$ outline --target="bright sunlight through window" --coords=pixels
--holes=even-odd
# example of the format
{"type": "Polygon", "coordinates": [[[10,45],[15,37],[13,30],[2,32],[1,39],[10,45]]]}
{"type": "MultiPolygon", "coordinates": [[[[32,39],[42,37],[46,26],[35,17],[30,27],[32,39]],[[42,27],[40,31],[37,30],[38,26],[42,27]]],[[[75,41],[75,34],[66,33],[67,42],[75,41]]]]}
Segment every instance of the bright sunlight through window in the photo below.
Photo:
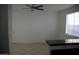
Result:
{"type": "Polygon", "coordinates": [[[67,14],[66,17],[66,34],[70,35],[77,36],[79,37],[79,12],[74,12],[76,13],[67,14]]]}

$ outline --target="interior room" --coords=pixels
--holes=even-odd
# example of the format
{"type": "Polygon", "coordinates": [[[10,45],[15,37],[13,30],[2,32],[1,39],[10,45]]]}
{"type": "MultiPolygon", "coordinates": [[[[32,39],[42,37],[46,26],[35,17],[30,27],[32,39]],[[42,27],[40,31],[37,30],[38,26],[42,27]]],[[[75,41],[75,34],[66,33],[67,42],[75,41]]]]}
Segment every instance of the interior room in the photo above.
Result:
{"type": "MultiPolygon", "coordinates": [[[[2,38],[2,44],[1,42],[2,46],[0,49],[4,51],[4,53],[2,52],[1,54],[24,55],[44,55],[63,54],[67,54],[72,52],[72,51],[76,51],[77,52],[79,48],[78,46],[79,40],[79,29],[78,31],[79,27],[79,5],[71,4],[14,4],[10,5],[0,5],[1,11],[0,10],[1,14],[0,16],[2,17],[0,21],[1,21],[1,25],[2,29],[1,31],[2,31],[0,35],[4,35],[1,37],[0,38],[2,38]],[[3,45],[7,46],[3,48],[3,45]],[[3,12],[5,11],[5,12],[3,15],[2,11],[3,12]],[[65,52],[66,53],[61,53],[61,52],[65,52]],[[7,17],[6,19],[6,15],[8,15],[7,17]],[[2,25],[6,24],[5,25],[5,26],[2,25]],[[8,10],[6,11],[4,10],[8,10]],[[3,20],[4,19],[6,20],[3,20]],[[5,34],[6,33],[8,34],[5,34]],[[6,36],[7,35],[9,36],[6,36]],[[5,39],[6,38],[8,39],[5,39]]],[[[71,53],[73,54],[75,53],[71,53]]]]}

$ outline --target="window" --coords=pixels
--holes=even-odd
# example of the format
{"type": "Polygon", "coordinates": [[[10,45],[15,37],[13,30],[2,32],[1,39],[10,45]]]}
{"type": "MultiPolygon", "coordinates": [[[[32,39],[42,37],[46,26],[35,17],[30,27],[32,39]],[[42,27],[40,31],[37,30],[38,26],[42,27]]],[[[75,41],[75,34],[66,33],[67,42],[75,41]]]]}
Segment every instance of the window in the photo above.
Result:
{"type": "Polygon", "coordinates": [[[66,34],[72,35],[75,36],[79,36],[79,12],[74,12],[76,13],[67,14],[66,17],[66,34]]]}
{"type": "Polygon", "coordinates": [[[65,43],[79,43],[79,39],[67,39],[66,38],[65,43]]]}

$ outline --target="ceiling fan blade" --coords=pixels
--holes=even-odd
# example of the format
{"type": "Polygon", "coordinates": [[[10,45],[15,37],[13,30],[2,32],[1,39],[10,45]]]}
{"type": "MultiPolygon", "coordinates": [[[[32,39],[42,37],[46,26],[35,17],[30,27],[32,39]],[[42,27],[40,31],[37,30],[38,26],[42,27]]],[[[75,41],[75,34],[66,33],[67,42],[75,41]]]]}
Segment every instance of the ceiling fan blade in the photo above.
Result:
{"type": "Polygon", "coordinates": [[[43,11],[45,9],[36,9],[39,10],[43,11]]]}
{"type": "Polygon", "coordinates": [[[34,5],[36,4],[32,4],[32,7],[36,6],[34,5]]]}
{"type": "Polygon", "coordinates": [[[38,5],[40,6],[35,6],[38,7],[43,7],[43,5],[38,5]]]}
{"type": "Polygon", "coordinates": [[[31,8],[32,6],[29,4],[27,4],[25,5],[31,8]]]}

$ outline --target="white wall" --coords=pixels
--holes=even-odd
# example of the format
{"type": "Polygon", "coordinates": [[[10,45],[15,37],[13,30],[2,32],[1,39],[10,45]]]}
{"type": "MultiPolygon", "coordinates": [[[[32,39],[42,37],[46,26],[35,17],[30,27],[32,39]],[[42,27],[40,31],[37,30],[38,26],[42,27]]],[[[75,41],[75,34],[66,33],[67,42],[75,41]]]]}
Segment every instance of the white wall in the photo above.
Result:
{"type": "Polygon", "coordinates": [[[58,38],[58,14],[56,12],[50,11],[45,11],[47,10],[43,11],[34,11],[32,12],[28,9],[22,9],[25,8],[21,5],[13,5],[12,8],[12,25],[13,33],[14,39],[13,37],[13,42],[20,43],[25,43],[40,42],[44,42],[46,40],[52,40],[58,38]]]}
{"type": "Polygon", "coordinates": [[[59,29],[59,39],[72,38],[78,38],[78,37],[67,35],[65,33],[66,21],[66,14],[67,14],[79,11],[79,6],[73,6],[73,7],[63,10],[59,12],[59,27],[58,25],[59,29]]]}

